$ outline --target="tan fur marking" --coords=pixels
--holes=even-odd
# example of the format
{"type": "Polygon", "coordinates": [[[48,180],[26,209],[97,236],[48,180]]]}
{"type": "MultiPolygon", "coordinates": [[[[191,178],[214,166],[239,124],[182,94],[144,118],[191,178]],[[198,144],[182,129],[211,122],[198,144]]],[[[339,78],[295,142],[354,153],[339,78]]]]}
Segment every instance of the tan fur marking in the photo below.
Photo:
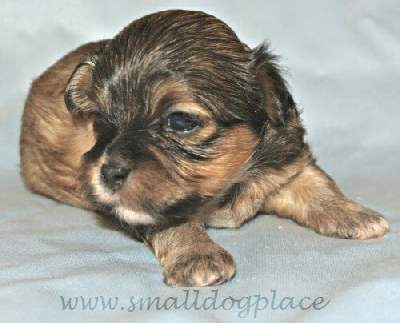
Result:
{"type": "Polygon", "coordinates": [[[237,126],[229,131],[215,147],[215,156],[209,160],[195,164],[182,161],[181,166],[181,171],[186,177],[197,178],[203,179],[193,184],[198,188],[195,190],[204,195],[213,195],[224,188],[238,180],[243,176],[248,166],[247,162],[251,157],[258,140],[253,131],[246,126],[237,126]]]}

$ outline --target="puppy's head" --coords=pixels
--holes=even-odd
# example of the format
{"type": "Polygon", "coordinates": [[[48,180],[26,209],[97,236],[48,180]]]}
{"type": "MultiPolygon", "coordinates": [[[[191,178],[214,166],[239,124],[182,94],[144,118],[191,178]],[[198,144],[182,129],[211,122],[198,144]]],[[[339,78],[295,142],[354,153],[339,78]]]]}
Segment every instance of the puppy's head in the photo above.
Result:
{"type": "MultiPolygon", "coordinates": [[[[242,43],[228,26],[214,17],[200,12],[176,11],[166,11],[147,16],[133,22],[91,56],[84,58],[72,75],[65,93],[66,104],[71,113],[83,113],[92,116],[96,143],[82,158],[82,181],[93,203],[111,210],[128,223],[139,224],[169,222],[191,216],[204,204],[224,198],[236,184],[244,181],[256,165],[267,164],[268,148],[276,155],[270,157],[278,164],[276,143],[265,144],[269,133],[278,133],[278,129],[283,127],[291,110],[295,111],[294,104],[270,56],[263,47],[252,51],[242,43]]],[[[285,145],[281,137],[279,145],[285,145]]],[[[286,157],[287,153],[282,153],[281,159],[286,157]]]]}

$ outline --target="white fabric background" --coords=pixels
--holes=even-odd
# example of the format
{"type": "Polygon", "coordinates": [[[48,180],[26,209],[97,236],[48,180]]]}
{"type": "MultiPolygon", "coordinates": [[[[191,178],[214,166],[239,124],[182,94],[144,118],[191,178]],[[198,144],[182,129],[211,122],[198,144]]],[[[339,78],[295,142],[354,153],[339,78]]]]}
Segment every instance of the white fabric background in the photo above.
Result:
{"type": "MultiPolygon", "coordinates": [[[[235,321],[314,322],[400,322],[400,297],[399,170],[400,34],[400,5],[396,0],[267,1],[22,1],[2,0],[0,12],[0,263],[0,310],[2,322],[111,322],[127,321],[144,322],[231,322],[235,321]],[[214,14],[228,23],[245,43],[254,46],[268,38],[289,71],[287,75],[294,97],[304,111],[302,116],[308,131],[308,139],[322,167],[331,174],[350,197],[382,212],[390,221],[391,231],[384,239],[369,241],[348,241],[322,237],[285,219],[262,215],[239,230],[211,230],[210,234],[234,255],[238,268],[237,277],[231,282],[218,288],[220,296],[237,298],[257,294],[268,296],[271,289],[277,289],[280,295],[297,297],[322,296],[330,299],[330,304],[321,311],[286,310],[282,311],[265,310],[255,319],[238,318],[237,311],[146,311],[129,313],[125,311],[62,311],[59,296],[119,296],[122,300],[132,296],[179,296],[183,290],[167,288],[162,284],[161,269],[148,249],[123,234],[100,226],[91,213],[63,205],[32,194],[24,189],[18,173],[18,142],[20,118],[25,97],[31,80],[64,54],[84,42],[111,37],[132,20],[148,13],[169,8],[181,8],[201,10],[214,14]]],[[[200,293],[210,297],[209,289],[200,293]]]]}

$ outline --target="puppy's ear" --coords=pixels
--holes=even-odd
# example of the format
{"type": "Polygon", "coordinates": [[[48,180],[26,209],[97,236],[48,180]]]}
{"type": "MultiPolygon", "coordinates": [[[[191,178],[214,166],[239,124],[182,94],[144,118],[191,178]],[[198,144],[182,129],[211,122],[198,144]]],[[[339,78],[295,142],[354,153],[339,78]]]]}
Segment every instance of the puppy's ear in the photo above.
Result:
{"type": "Polygon", "coordinates": [[[286,83],[281,74],[281,72],[276,62],[277,61],[277,57],[269,52],[267,45],[263,44],[253,50],[253,68],[260,86],[263,92],[265,109],[268,117],[271,123],[276,126],[284,126],[289,118],[292,114],[298,115],[295,103],[287,87],[286,83]]]}
{"type": "Polygon", "coordinates": [[[92,75],[96,62],[96,56],[89,56],[84,58],[83,58],[81,62],[77,65],[70,78],[67,85],[65,92],[64,98],[67,109],[72,113],[81,112],[90,112],[95,110],[95,107],[93,103],[90,99],[90,94],[92,87],[92,75]]]}

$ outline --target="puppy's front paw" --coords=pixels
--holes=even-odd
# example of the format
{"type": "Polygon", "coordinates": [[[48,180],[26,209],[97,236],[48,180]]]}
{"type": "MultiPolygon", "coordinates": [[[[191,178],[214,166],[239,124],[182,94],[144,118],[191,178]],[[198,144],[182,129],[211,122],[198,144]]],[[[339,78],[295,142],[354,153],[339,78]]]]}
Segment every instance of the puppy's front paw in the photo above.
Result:
{"type": "Polygon", "coordinates": [[[167,285],[174,286],[187,286],[196,287],[213,286],[218,285],[232,278],[235,273],[235,264],[231,255],[222,248],[213,247],[203,252],[200,250],[193,250],[189,253],[185,253],[177,257],[172,264],[165,266],[164,277],[164,281],[167,285]]]}
{"type": "Polygon", "coordinates": [[[381,237],[389,230],[389,225],[382,215],[370,209],[366,208],[354,203],[348,203],[341,207],[331,209],[327,211],[333,213],[331,215],[321,220],[317,229],[319,233],[330,236],[336,236],[340,238],[362,240],[381,237]]]}

